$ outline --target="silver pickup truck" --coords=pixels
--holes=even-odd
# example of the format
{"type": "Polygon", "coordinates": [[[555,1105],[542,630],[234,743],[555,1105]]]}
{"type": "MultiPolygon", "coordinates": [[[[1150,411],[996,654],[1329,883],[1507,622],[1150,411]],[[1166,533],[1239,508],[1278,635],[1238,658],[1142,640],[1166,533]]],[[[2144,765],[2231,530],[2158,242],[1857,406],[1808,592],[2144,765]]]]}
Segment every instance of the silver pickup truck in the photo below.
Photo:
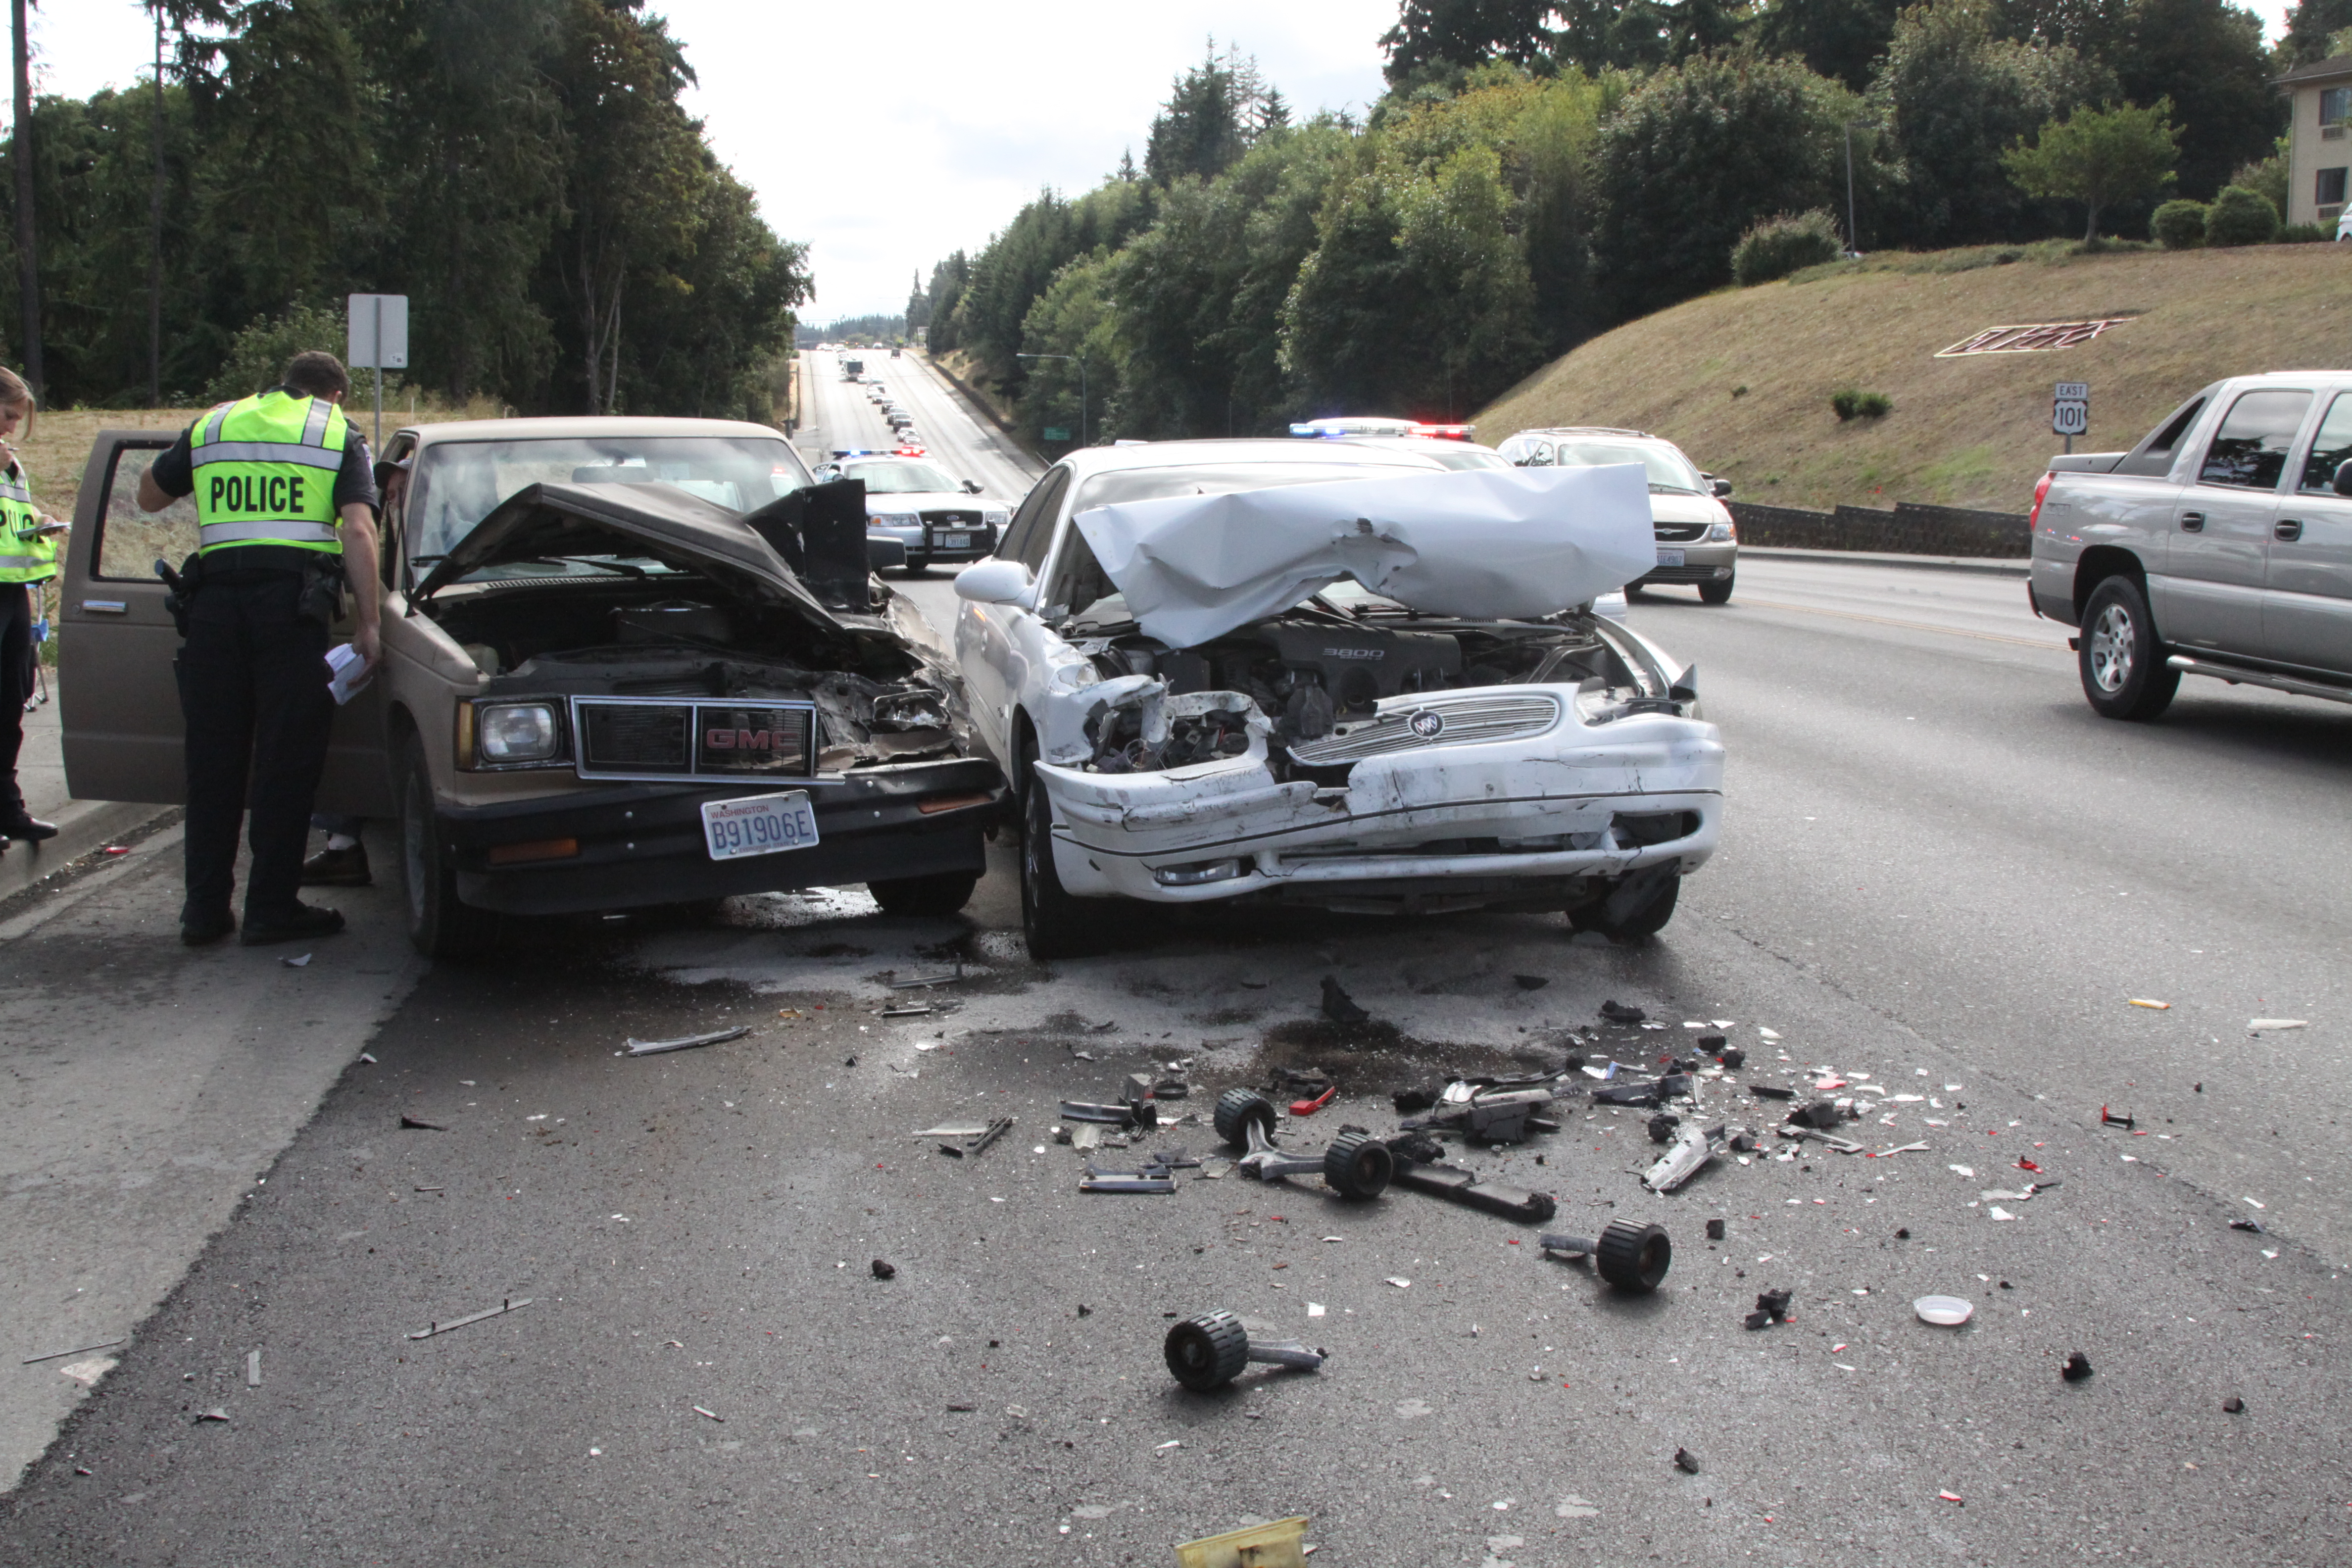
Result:
{"type": "Polygon", "coordinates": [[[2056,456],[2037,487],[2032,521],[2031,595],[2036,613],[2083,629],[2074,644],[2086,698],[2104,717],[2152,719],[2169,704],[2184,672],[2352,703],[2352,371],[2275,373],[2221,380],[2196,393],[2129,452],[2056,456]]]}

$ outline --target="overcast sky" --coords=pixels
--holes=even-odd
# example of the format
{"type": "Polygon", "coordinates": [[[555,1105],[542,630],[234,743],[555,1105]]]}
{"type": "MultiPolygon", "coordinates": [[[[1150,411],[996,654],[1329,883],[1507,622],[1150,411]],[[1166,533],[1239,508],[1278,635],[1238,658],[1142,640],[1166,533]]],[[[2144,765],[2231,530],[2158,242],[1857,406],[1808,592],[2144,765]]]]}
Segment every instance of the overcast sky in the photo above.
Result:
{"type": "MultiPolygon", "coordinates": [[[[1052,0],[898,0],[898,4],[779,4],[774,0],[653,0],[650,9],[667,14],[701,81],[688,105],[707,121],[717,153],[758,194],[765,217],[782,236],[809,242],[818,297],[803,313],[811,321],[903,309],[913,275],[954,248],[976,249],[1043,185],[1074,195],[1091,187],[1130,147],[1140,163],[1151,116],[1175,74],[1201,58],[1208,36],[1250,52],[1302,117],[1318,108],[1363,107],[1381,91],[1379,37],[1395,19],[1396,0],[1163,0],[1150,5],[1052,0]]],[[[46,0],[32,16],[40,90],[78,96],[131,82],[149,62],[152,27],[133,0],[46,0]]],[[[2252,5],[2275,37],[2289,0],[2257,0],[2252,5]]]]}

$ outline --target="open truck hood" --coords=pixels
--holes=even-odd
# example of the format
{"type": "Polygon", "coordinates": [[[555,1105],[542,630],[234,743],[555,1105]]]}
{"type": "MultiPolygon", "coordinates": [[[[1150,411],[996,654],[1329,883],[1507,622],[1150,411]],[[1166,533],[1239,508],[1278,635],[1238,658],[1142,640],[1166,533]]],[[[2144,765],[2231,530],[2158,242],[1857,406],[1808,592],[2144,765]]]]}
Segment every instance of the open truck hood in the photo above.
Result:
{"type": "Polygon", "coordinates": [[[1591,599],[1654,568],[1656,546],[1645,472],[1638,463],[1590,468],[1484,469],[1287,486],[1255,490],[1122,503],[1081,511],[1075,522],[1145,633],[1174,647],[1191,647],[1288,608],[1342,578],[1426,614],[1482,619],[1538,619],[1591,599]]]}
{"type": "Polygon", "coordinates": [[[645,556],[717,580],[736,592],[790,608],[819,634],[840,637],[849,629],[809,588],[747,518],[667,485],[536,483],[508,498],[461,539],[416,586],[413,597],[421,604],[441,588],[474,572],[504,563],[572,554],[645,556]]]}

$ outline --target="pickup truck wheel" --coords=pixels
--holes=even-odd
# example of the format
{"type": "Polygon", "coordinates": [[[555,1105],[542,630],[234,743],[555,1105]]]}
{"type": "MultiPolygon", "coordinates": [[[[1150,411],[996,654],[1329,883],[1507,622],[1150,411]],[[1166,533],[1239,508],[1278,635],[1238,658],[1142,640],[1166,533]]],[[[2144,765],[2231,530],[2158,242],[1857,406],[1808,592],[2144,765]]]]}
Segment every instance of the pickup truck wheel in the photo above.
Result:
{"type": "Polygon", "coordinates": [[[1669,924],[1678,902],[1680,878],[1678,868],[1671,863],[1630,873],[1603,896],[1568,912],[1572,931],[1599,931],[1616,943],[1653,936],[1669,924]]]}
{"type": "Polygon", "coordinates": [[[2152,720],[2167,709],[2177,692],[2181,672],[2169,667],[2139,584],[2127,576],[2109,576],[2096,584],[2087,602],[2081,625],[2078,661],[2082,686],[2090,705],[2103,717],[2129,721],[2152,720]]]}
{"type": "Polygon", "coordinates": [[[1737,577],[1697,584],[1698,595],[1703,602],[1711,605],[1719,605],[1728,603],[1732,596],[1737,577]]]}
{"type": "Polygon", "coordinates": [[[1036,754],[1034,743],[1024,751],[1024,776],[1026,782],[1020,857],[1020,891],[1024,938],[1032,960],[1042,963],[1092,954],[1102,950],[1107,924],[1101,900],[1075,899],[1059,881],[1051,835],[1051,806],[1044,784],[1034,776],[1036,754]]]}
{"type": "Polygon", "coordinates": [[[436,960],[464,960],[480,955],[495,945],[501,923],[498,914],[465,904],[457,896],[455,876],[435,813],[432,788],[421,742],[413,735],[407,742],[400,782],[401,875],[407,934],[415,951],[436,960]]]}
{"type": "Polygon", "coordinates": [[[956,915],[968,902],[981,877],[979,872],[948,872],[921,877],[868,882],[867,889],[885,912],[892,916],[937,918],[956,915]]]}

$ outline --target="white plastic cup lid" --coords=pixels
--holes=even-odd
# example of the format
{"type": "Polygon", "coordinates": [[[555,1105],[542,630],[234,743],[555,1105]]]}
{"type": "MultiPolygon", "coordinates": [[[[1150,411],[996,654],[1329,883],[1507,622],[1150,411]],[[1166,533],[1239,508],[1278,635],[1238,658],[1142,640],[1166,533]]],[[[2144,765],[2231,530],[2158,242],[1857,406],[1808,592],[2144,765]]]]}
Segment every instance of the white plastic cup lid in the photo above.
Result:
{"type": "Polygon", "coordinates": [[[1965,1323],[1972,1316],[1973,1305],[1969,1300],[1951,1296],[1931,1295],[1916,1299],[1914,1303],[1915,1311],[1922,1321],[1939,1326],[1956,1326],[1965,1323]]]}

